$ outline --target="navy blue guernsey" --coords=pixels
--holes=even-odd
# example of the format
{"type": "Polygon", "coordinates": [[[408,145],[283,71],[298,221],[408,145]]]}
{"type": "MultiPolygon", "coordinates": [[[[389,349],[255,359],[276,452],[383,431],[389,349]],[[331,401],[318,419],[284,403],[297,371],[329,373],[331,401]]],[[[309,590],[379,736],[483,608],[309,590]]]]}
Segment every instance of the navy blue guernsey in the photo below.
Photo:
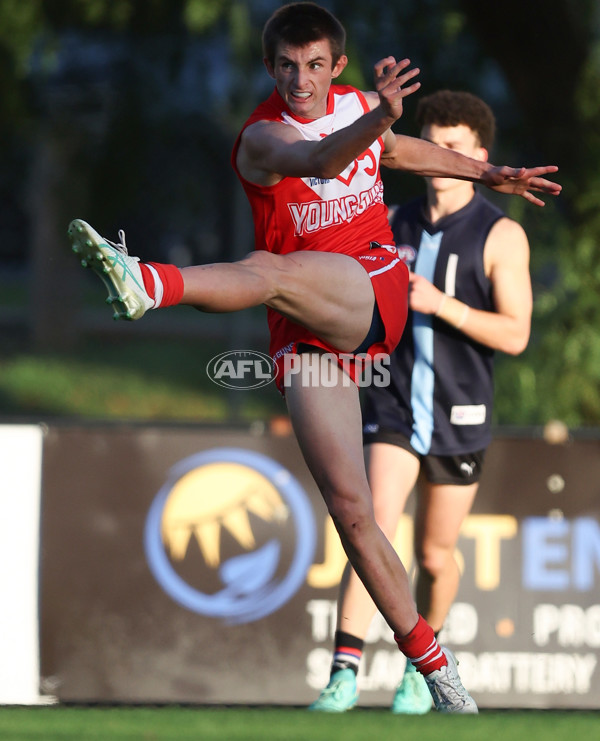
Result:
{"type": "MultiPolygon", "coordinates": [[[[466,335],[435,316],[409,311],[407,323],[399,344],[393,354],[390,368],[391,384],[383,388],[371,386],[364,389],[363,419],[365,432],[389,429],[401,432],[409,438],[414,449],[420,454],[455,455],[480,451],[491,442],[491,417],[493,401],[493,350],[470,339],[466,335]]],[[[426,278],[442,291],[477,310],[495,311],[491,284],[484,272],[483,251],[490,229],[496,221],[505,215],[477,192],[471,201],[462,209],[431,224],[425,216],[425,198],[420,198],[398,208],[393,218],[392,227],[399,254],[411,270],[426,278]]]]}

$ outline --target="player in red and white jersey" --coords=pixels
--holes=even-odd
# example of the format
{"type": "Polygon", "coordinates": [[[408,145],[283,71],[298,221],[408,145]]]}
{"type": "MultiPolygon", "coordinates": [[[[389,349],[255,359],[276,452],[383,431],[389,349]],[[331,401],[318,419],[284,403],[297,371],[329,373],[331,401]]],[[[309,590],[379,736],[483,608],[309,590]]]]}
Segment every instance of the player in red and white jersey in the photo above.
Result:
{"type": "Polygon", "coordinates": [[[238,262],[178,268],[155,263],[141,265],[126,252],[123,234],[119,244],[110,243],[84,222],[76,219],[69,228],[74,251],[106,281],[117,318],[139,319],[148,309],[183,303],[208,312],[231,312],[263,304],[268,307],[274,354],[279,357],[296,348],[299,362],[284,380],[287,407],[302,453],[333,519],[348,559],[395,635],[399,647],[426,679],[437,708],[444,712],[477,713],[477,706],[461,684],[452,655],[439,647],[430,626],[417,613],[404,566],[375,521],[363,457],[360,403],[356,384],[350,383],[339,354],[365,350],[370,356],[397,343],[406,317],[397,309],[407,296],[407,271],[394,251],[379,188],[379,163],[425,176],[452,177],[478,182],[499,191],[521,195],[534,204],[543,204],[531,191],[559,194],[561,187],[541,177],[556,171],[557,167],[521,168],[496,167],[414,138],[394,134],[390,127],[402,116],[404,98],[420,88],[409,61],[385,57],[374,66],[376,92],[364,94],[332,85],[347,64],[344,28],[332,14],[312,2],[284,4],[268,20],[262,33],[266,69],[275,82],[276,94],[249,119],[236,144],[233,162],[251,201],[256,226],[257,250],[238,262]],[[316,367],[320,374],[301,372],[316,367]]]}
{"type": "Polygon", "coordinates": [[[352,87],[344,85],[331,85],[327,94],[325,114],[315,119],[301,117],[292,111],[276,88],[267,101],[257,107],[244,126],[234,146],[232,163],[241,180],[251,206],[254,218],[256,248],[279,254],[302,250],[313,250],[357,255],[372,241],[392,245],[393,239],[386,215],[387,209],[383,202],[383,189],[379,165],[384,149],[383,137],[378,137],[336,177],[326,178],[311,176],[294,178],[286,177],[272,185],[264,186],[246,179],[237,166],[237,160],[243,133],[256,122],[271,121],[291,126],[305,141],[316,142],[347,127],[370,110],[366,95],[352,87]],[[269,209],[265,212],[264,201],[268,193],[269,209]]]}
{"type": "MultiPolygon", "coordinates": [[[[316,251],[349,255],[360,262],[369,275],[376,300],[376,314],[373,325],[373,338],[351,349],[365,351],[372,355],[391,352],[399,340],[407,314],[398,311],[397,296],[406,294],[408,275],[394,248],[385,205],[379,164],[385,148],[383,137],[378,137],[336,177],[285,177],[277,182],[266,186],[247,179],[237,164],[244,132],[254,124],[271,121],[291,127],[307,142],[316,142],[346,128],[371,109],[365,94],[350,86],[330,85],[323,117],[313,118],[297,115],[276,88],[268,100],[258,106],[243,127],[233,149],[232,162],[250,202],[254,220],[256,248],[280,255],[302,251],[316,251]]],[[[269,307],[268,319],[271,336],[271,354],[277,367],[278,387],[283,391],[286,380],[285,355],[297,353],[299,346],[318,347],[336,355],[339,348],[269,307]]],[[[345,367],[352,375],[357,371],[351,358],[345,367]]]]}

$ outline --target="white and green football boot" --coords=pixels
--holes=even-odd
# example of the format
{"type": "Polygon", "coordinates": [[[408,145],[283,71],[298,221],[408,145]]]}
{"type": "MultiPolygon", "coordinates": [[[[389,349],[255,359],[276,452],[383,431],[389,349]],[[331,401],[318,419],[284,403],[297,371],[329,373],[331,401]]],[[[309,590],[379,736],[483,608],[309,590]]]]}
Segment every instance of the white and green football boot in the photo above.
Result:
{"type": "Polygon", "coordinates": [[[141,318],[147,310],[155,307],[155,302],[146,292],[139,263],[139,258],[130,256],[127,251],[124,230],[119,231],[119,242],[115,243],[102,237],[87,223],[80,219],[74,219],[69,226],[68,233],[73,252],[79,256],[82,267],[91,268],[101,279],[109,292],[106,302],[113,306],[113,319],[135,320],[141,318]]]}

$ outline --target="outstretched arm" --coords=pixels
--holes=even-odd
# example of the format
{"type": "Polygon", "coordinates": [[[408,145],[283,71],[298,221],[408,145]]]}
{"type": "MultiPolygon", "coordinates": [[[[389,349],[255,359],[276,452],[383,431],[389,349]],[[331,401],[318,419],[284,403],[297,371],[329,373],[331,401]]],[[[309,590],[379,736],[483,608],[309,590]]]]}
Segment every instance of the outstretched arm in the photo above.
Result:
{"type": "Polygon", "coordinates": [[[542,177],[557,171],[559,167],[551,166],[528,168],[512,168],[504,166],[494,166],[487,162],[469,158],[455,151],[438,146],[427,141],[390,132],[385,138],[386,150],[382,158],[382,165],[424,176],[437,177],[448,177],[476,182],[499,192],[521,195],[535,205],[543,206],[544,202],[530,191],[542,192],[551,195],[558,195],[563,187],[542,177]]]}
{"type": "Polygon", "coordinates": [[[327,136],[318,141],[306,141],[294,127],[272,121],[257,121],[244,131],[240,145],[237,163],[241,173],[248,180],[263,185],[271,185],[286,177],[311,177],[336,178],[349,164],[363,153],[377,138],[386,134],[394,122],[402,115],[404,98],[419,89],[420,83],[412,81],[420,71],[409,68],[410,60],[405,59],[398,62],[391,56],[375,64],[375,74],[377,93],[366,93],[371,110],[363,115],[350,125],[327,136]]]}
{"type": "Polygon", "coordinates": [[[561,185],[541,177],[558,171],[558,166],[551,166],[528,168],[513,168],[502,166],[500,167],[493,167],[485,172],[480,182],[490,189],[509,194],[521,195],[527,200],[535,205],[544,206],[544,202],[535,196],[531,191],[541,192],[550,195],[559,195],[562,189],[561,185]]]}

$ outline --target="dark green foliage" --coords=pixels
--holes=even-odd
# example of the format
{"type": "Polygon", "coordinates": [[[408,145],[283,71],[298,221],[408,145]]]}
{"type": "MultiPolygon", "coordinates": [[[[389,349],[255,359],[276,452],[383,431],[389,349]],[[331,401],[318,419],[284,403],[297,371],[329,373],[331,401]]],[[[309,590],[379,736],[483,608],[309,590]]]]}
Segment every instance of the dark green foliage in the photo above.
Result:
{"type": "MultiPolygon", "coordinates": [[[[265,19],[280,3],[276,0],[50,0],[42,2],[3,1],[0,5],[0,198],[5,207],[0,218],[0,289],[5,266],[25,266],[29,293],[29,336],[34,351],[77,349],[78,330],[71,320],[80,305],[76,292],[58,297],[50,290],[67,248],[64,232],[68,220],[77,215],[96,222],[110,237],[122,226],[145,259],[204,262],[238,258],[253,246],[247,208],[228,163],[231,147],[243,118],[272,87],[261,63],[260,32],[265,19]]],[[[557,416],[572,425],[600,425],[600,150],[600,33],[595,0],[505,0],[501,3],[483,3],[478,0],[405,0],[401,3],[372,2],[367,13],[362,0],[323,0],[343,21],[348,29],[350,63],[342,81],[370,88],[374,61],[385,55],[408,56],[420,68],[423,93],[443,87],[470,90],[488,101],[498,117],[498,135],[491,161],[515,165],[558,164],[565,193],[542,210],[506,195],[496,200],[527,229],[531,245],[535,298],[533,332],[529,348],[519,358],[498,357],[495,422],[506,424],[538,424],[557,416]]],[[[400,202],[423,190],[419,178],[387,172],[385,178],[387,201],[400,202]]],[[[395,128],[398,132],[416,134],[413,117],[418,93],[395,128]]]]}

